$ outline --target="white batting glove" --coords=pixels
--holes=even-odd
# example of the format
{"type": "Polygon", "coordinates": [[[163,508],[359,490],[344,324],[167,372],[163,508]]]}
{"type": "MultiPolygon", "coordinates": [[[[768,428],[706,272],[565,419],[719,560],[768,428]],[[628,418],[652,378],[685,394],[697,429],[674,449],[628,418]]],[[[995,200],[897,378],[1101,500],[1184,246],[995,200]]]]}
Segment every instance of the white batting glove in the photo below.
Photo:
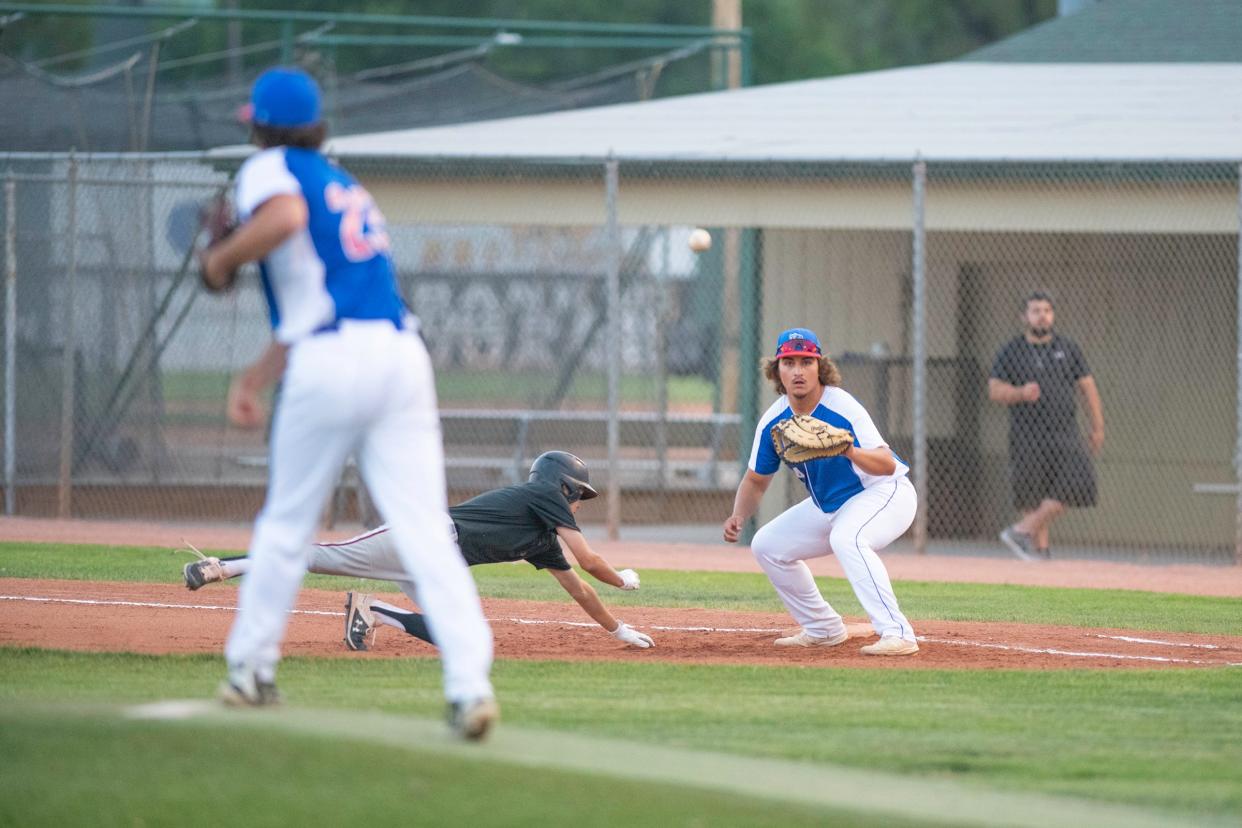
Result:
{"type": "Polygon", "coordinates": [[[640,579],[638,573],[632,569],[626,569],[618,572],[618,574],[621,578],[623,583],[619,588],[623,590],[638,590],[640,587],[640,579]]]}
{"type": "Polygon", "coordinates": [[[617,629],[612,632],[611,635],[621,641],[629,645],[644,649],[654,647],[655,645],[654,640],[648,635],[642,632],[637,631],[623,622],[619,621],[617,629]]]}

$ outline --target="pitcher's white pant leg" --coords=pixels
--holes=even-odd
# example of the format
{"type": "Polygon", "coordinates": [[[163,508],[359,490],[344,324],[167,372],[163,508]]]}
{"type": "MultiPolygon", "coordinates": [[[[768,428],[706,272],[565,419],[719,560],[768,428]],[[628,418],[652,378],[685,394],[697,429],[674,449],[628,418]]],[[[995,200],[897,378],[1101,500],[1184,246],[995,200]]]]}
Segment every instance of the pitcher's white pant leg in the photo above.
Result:
{"type": "Polygon", "coordinates": [[[804,559],[831,554],[828,539],[832,524],[831,516],[824,514],[809,498],[787,510],[759,529],[752,542],[752,553],[767,575],[789,612],[807,633],[819,637],[837,636],[844,631],[844,623],[841,617],[824,599],[804,559]]]}
{"type": "Polygon", "coordinates": [[[884,548],[908,529],[913,520],[916,508],[916,494],[912,485],[905,477],[875,486],[851,498],[835,514],[830,537],[830,543],[857,597],[869,616],[876,632],[881,635],[896,635],[911,640],[915,638],[914,630],[900,610],[886,569],[875,550],[884,548]]]}
{"type": "Polygon", "coordinates": [[[292,391],[279,403],[273,425],[268,490],[265,504],[256,522],[249,551],[251,566],[239,590],[238,613],[226,642],[225,657],[229,665],[248,665],[266,679],[272,676],[279,658],[279,649],[307,564],[306,551],[320,514],[355,439],[354,431],[336,417],[325,416],[325,402],[321,394],[299,394],[292,376],[285,389],[292,391]]]}
{"type": "Polygon", "coordinates": [[[489,676],[492,657],[492,633],[484,617],[474,582],[454,538],[448,513],[442,442],[429,357],[419,339],[406,335],[399,357],[411,369],[399,375],[390,391],[391,406],[365,437],[360,453],[361,471],[380,511],[390,527],[404,567],[416,584],[431,634],[439,646],[444,667],[446,698],[456,700],[493,694],[489,676]]]}

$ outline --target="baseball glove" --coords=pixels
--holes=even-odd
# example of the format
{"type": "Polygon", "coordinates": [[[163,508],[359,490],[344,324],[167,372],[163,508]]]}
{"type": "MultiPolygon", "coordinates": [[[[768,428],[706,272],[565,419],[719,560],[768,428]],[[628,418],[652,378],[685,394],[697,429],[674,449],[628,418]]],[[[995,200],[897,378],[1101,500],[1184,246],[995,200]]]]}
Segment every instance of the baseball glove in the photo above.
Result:
{"type": "Polygon", "coordinates": [[[198,238],[204,242],[198,253],[200,269],[200,280],[207,289],[214,292],[225,291],[233,287],[237,280],[238,272],[234,270],[227,274],[223,284],[213,284],[207,281],[204,264],[207,251],[233,233],[237,226],[236,210],[226,192],[222,192],[214,197],[204,205],[200,213],[200,226],[198,238]]]}
{"type": "Polygon", "coordinates": [[[850,431],[838,428],[809,415],[796,415],[790,419],[781,420],[772,427],[771,434],[776,452],[786,462],[795,464],[817,459],[832,457],[842,454],[854,444],[854,436],[850,431]]]}

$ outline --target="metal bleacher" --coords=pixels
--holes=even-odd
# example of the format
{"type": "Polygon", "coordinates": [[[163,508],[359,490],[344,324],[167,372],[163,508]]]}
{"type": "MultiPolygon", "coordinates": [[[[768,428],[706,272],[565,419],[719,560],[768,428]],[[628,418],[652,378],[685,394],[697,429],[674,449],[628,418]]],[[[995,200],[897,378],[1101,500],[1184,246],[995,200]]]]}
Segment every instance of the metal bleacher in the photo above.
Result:
{"type": "Polygon", "coordinates": [[[525,481],[531,460],[544,450],[561,449],[576,452],[591,466],[593,477],[607,486],[612,472],[618,475],[623,488],[733,489],[737,484],[737,451],[740,417],[736,414],[660,414],[656,412],[620,412],[619,417],[619,459],[615,470],[606,465],[609,414],[605,411],[581,411],[501,409],[445,409],[441,415],[450,488],[479,489],[525,481]]]}

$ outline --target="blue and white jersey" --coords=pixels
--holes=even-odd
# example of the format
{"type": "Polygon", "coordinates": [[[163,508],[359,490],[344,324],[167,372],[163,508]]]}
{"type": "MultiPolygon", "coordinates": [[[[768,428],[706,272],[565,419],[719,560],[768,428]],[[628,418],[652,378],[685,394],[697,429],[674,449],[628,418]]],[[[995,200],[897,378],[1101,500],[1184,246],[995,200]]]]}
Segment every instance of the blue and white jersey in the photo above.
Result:
{"type": "Polygon", "coordinates": [[[384,220],[369,194],[347,173],[316,151],[289,147],[276,147],[257,152],[244,163],[237,176],[235,198],[241,220],[246,221],[267,199],[286,194],[304,197],[309,213],[308,225],[276,248],[259,264],[276,340],[287,345],[321,330],[331,330],[341,319],[389,319],[398,327],[403,327],[408,313],[397,291],[384,220]]]}
{"type": "MultiPolygon", "coordinates": [[[[880,476],[867,474],[844,456],[820,459],[798,464],[787,464],[807,488],[810,496],[822,512],[835,513],[847,500],[867,488],[905,476],[910,469],[894,452],[896,468],[892,475],[880,476]]],[[[855,436],[854,445],[868,449],[887,445],[865,408],[850,394],[839,387],[827,386],[811,415],[836,427],[850,430],[855,436]]],[[[776,453],[770,431],[777,422],[794,417],[787,396],[780,396],[761,417],[756,430],[748,468],[760,475],[772,475],[779,469],[782,461],[776,453]]]]}

